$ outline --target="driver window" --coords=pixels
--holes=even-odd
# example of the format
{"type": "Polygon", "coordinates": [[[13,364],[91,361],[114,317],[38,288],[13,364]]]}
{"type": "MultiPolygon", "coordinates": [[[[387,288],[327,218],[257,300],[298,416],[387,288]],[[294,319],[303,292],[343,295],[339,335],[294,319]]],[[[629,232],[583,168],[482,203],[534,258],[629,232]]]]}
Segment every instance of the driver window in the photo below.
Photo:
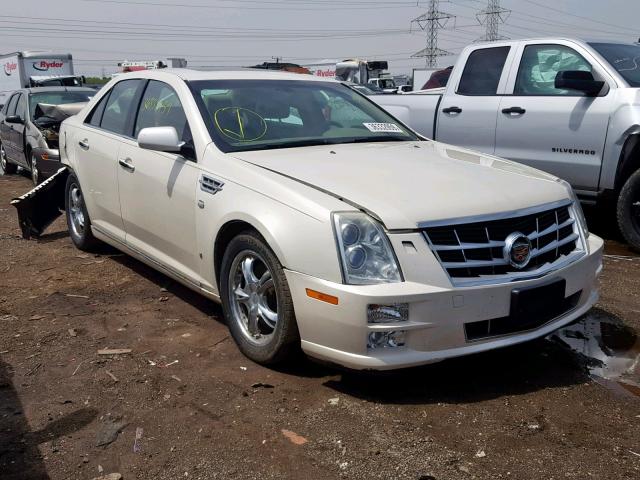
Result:
{"type": "Polygon", "coordinates": [[[174,127],[181,141],[185,142],[186,145],[193,145],[193,139],[185,113],[177,94],[174,89],[165,83],[151,79],[148,84],[142,97],[136,120],[134,132],[134,137],[137,137],[140,131],[145,128],[156,127],[174,127]]]}
{"type": "Polygon", "coordinates": [[[16,108],[16,116],[17,116],[23,120],[26,120],[27,115],[26,100],[25,95],[21,94],[18,99],[18,100],[16,108]]]}
{"type": "Polygon", "coordinates": [[[580,92],[559,89],[555,89],[555,80],[559,71],[583,71],[592,72],[592,66],[579,54],[571,48],[559,45],[529,45],[524,50],[513,95],[530,96],[583,96],[580,92]]]}
{"type": "Polygon", "coordinates": [[[17,101],[19,97],[19,94],[14,94],[16,95],[13,95],[8,103],[7,111],[6,112],[6,116],[11,116],[15,115],[17,101]]]}

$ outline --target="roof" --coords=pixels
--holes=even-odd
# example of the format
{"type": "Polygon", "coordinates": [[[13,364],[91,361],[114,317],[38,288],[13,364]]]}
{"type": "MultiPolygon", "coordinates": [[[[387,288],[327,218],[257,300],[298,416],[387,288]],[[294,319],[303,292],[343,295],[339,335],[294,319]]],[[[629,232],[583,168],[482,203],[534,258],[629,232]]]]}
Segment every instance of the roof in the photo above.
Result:
{"type": "Polygon", "coordinates": [[[249,69],[234,71],[202,71],[187,69],[179,69],[167,68],[165,69],[158,69],[125,73],[118,75],[118,79],[130,77],[133,78],[159,78],[171,76],[178,77],[186,81],[209,80],[282,80],[305,81],[324,81],[322,82],[333,81],[328,79],[306,74],[301,74],[267,70],[261,69],[249,69]]]}
{"type": "Polygon", "coordinates": [[[90,88],[86,87],[61,87],[59,86],[55,87],[37,87],[21,89],[16,91],[26,92],[30,94],[33,93],[39,93],[62,92],[91,92],[95,93],[95,89],[90,88]]]}

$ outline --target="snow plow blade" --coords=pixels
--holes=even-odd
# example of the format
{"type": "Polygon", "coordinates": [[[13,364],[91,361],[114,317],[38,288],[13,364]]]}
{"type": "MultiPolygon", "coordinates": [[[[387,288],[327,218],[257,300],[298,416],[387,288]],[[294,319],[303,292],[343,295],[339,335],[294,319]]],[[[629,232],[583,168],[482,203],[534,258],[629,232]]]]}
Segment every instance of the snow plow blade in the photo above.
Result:
{"type": "Polygon", "coordinates": [[[19,223],[24,240],[33,237],[38,237],[45,231],[47,227],[61,215],[65,207],[65,190],[66,182],[69,172],[66,168],[61,168],[52,176],[36,187],[32,190],[21,196],[12,200],[11,204],[17,208],[19,223]]]}

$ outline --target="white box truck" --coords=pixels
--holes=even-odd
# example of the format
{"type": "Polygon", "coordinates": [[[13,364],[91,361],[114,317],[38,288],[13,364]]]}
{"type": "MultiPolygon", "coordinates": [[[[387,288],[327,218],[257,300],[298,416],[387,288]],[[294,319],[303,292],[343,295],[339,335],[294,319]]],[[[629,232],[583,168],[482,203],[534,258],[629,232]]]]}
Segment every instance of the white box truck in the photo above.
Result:
{"type": "Polygon", "coordinates": [[[72,55],[68,53],[35,52],[23,51],[0,55],[0,104],[4,104],[7,94],[17,89],[42,86],[82,86],[83,78],[74,74],[72,55]]]}

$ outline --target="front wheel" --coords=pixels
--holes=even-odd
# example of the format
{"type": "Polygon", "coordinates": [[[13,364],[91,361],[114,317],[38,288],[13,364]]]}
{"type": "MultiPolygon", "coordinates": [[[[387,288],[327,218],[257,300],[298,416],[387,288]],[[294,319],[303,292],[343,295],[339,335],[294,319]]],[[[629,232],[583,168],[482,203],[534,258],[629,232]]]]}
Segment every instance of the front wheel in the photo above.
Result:
{"type": "Polygon", "coordinates": [[[74,174],[70,174],[67,179],[65,194],[65,209],[68,228],[70,235],[72,241],[77,248],[84,251],[94,251],[100,242],[93,236],[91,229],[91,224],[78,179],[74,174]]]}
{"type": "Polygon", "coordinates": [[[299,346],[299,337],[290,290],[281,265],[276,256],[260,236],[252,232],[248,232],[235,237],[229,244],[223,258],[221,272],[221,296],[225,317],[232,336],[244,355],[258,363],[266,365],[280,363],[293,355],[299,346]]]}
{"type": "Polygon", "coordinates": [[[0,143],[0,174],[5,175],[15,174],[17,170],[17,166],[9,162],[4,146],[0,143]]]}
{"type": "Polygon", "coordinates": [[[630,177],[624,185],[619,195],[617,207],[617,216],[619,227],[625,239],[633,249],[640,251],[640,169],[630,177]]]}
{"type": "Polygon", "coordinates": [[[31,173],[32,181],[35,186],[38,186],[40,182],[40,174],[37,163],[37,157],[33,152],[31,155],[31,173]]]}

